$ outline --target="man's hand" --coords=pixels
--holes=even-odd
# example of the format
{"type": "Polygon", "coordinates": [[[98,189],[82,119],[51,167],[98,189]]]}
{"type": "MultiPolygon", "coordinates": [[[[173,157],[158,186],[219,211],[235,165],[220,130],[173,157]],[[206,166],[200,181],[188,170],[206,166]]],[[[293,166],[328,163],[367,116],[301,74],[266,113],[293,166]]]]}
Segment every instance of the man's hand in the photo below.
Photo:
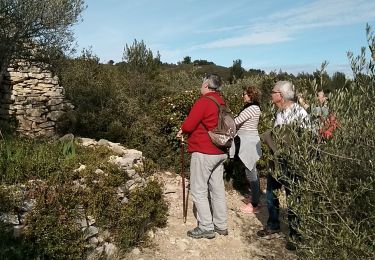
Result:
{"type": "Polygon", "coordinates": [[[184,138],[182,130],[180,129],[177,134],[176,137],[182,141],[183,143],[184,139],[184,138]]]}

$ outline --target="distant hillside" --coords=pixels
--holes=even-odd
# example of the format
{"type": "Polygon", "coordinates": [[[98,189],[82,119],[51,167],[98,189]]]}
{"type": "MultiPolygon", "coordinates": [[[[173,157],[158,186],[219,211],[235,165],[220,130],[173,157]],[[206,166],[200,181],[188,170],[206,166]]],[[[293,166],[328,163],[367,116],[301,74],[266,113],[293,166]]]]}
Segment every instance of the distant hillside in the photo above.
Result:
{"type": "MultiPolygon", "coordinates": [[[[231,67],[226,67],[213,64],[203,65],[197,65],[192,63],[190,64],[169,64],[165,63],[160,67],[164,70],[173,72],[184,71],[191,73],[198,76],[202,76],[206,73],[216,73],[220,75],[225,81],[229,81],[231,73],[231,67]]],[[[265,74],[265,72],[259,69],[251,69],[247,71],[245,69],[244,72],[244,77],[259,74],[265,74]]]]}
{"type": "Polygon", "coordinates": [[[230,76],[230,68],[225,67],[211,64],[209,65],[204,65],[184,64],[178,64],[180,65],[172,64],[164,64],[160,67],[164,70],[173,72],[184,71],[191,73],[192,73],[198,76],[202,76],[206,73],[216,73],[220,75],[224,80],[228,80],[230,76]]]}

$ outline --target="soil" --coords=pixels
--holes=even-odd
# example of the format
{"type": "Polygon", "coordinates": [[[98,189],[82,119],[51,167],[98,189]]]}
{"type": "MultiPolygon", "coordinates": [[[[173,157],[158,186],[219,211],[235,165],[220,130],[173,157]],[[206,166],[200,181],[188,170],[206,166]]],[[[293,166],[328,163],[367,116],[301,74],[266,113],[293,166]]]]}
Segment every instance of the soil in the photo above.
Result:
{"type": "MultiPolygon", "coordinates": [[[[268,214],[264,194],[261,197],[261,201],[260,212],[256,214],[244,214],[238,209],[244,205],[242,201],[244,197],[236,190],[226,187],[226,193],[228,212],[228,224],[229,236],[216,235],[215,239],[195,239],[191,238],[186,235],[187,231],[196,227],[196,220],[193,213],[193,204],[190,196],[188,193],[188,208],[186,222],[185,224],[183,220],[182,207],[182,184],[180,176],[169,172],[155,174],[156,178],[164,184],[164,190],[165,198],[169,204],[169,213],[167,227],[148,232],[150,239],[151,245],[143,248],[134,248],[131,252],[126,255],[124,259],[136,260],[157,259],[161,260],[190,259],[213,259],[218,260],[223,259],[227,260],[232,259],[297,259],[296,254],[285,249],[287,229],[285,208],[282,212],[280,218],[282,221],[281,232],[266,238],[261,238],[257,237],[256,232],[262,228],[267,219],[268,214]]],[[[264,180],[261,180],[261,188],[264,188],[264,180]]],[[[186,180],[186,186],[188,186],[188,180],[186,180]]]]}

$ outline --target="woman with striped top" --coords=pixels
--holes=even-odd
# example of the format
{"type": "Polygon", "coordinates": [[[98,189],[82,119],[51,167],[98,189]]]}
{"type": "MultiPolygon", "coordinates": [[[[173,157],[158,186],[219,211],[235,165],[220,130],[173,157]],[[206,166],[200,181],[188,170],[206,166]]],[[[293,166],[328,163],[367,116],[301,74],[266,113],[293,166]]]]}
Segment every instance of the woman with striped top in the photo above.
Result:
{"type": "Polygon", "coordinates": [[[230,150],[230,158],[239,158],[244,165],[245,169],[246,177],[250,185],[251,193],[251,199],[245,201],[246,205],[241,208],[241,211],[245,213],[258,213],[259,207],[258,208],[260,194],[259,183],[259,179],[256,167],[257,162],[261,156],[261,145],[258,130],[258,125],[261,112],[259,104],[261,93],[259,89],[255,86],[249,86],[244,90],[243,95],[244,106],[239,115],[234,119],[237,127],[237,135],[230,150]]]}

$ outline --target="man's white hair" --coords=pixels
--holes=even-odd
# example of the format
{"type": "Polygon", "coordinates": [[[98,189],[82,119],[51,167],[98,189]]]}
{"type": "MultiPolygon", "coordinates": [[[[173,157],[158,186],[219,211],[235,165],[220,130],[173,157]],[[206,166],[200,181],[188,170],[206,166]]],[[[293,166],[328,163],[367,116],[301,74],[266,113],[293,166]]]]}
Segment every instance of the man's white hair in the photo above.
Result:
{"type": "Polygon", "coordinates": [[[290,101],[294,101],[295,97],[295,93],[294,86],[290,81],[277,81],[275,85],[281,93],[284,99],[290,101]]]}

